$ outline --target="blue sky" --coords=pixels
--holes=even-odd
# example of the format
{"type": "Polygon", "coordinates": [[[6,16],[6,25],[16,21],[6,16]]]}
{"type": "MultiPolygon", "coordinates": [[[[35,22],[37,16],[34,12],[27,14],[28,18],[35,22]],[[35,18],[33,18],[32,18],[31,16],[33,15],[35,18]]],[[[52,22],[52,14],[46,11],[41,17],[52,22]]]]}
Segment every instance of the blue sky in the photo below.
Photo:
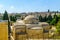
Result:
{"type": "Polygon", "coordinates": [[[51,11],[55,10],[53,11],[59,10],[60,12],[60,0],[0,0],[0,11],[1,13],[5,11],[6,10],[8,10],[6,11],[10,13],[15,12],[34,12],[47,11],[49,8],[51,11]]]}

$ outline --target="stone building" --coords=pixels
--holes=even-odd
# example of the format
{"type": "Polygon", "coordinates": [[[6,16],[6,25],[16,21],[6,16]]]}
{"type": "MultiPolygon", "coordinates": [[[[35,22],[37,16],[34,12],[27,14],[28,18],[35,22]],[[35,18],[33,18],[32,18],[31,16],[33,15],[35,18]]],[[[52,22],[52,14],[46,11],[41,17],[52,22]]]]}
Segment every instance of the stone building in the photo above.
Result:
{"type": "Polygon", "coordinates": [[[11,27],[11,32],[12,30],[11,36],[12,36],[14,40],[20,40],[33,39],[37,39],[44,38],[48,38],[49,37],[48,33],[49,35],[49,30],[50,28],[48,23],[44,22],[39,22],[38,17],[37,17],[33,15],[28,15],[27,18],[26,16],[24,20],[17,20],[16,23],[14,23],[11,27]]]}

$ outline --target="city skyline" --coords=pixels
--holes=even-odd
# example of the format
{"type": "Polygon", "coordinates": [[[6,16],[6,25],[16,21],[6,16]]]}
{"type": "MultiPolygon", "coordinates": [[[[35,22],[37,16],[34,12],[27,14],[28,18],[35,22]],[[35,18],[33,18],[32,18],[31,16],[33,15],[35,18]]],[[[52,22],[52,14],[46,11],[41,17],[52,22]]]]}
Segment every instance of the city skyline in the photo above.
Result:
{"type": "Polygon", "coordinates": [[[58,11],[56,10],[60,11],[60,7],[59,3],[60,5],[60,0],[0,0],[0,13],[5,12],[3,11],[8,10],[6,11],[10,13],[15,12],[36,12],[47,11],[49,9],[52,11],[58,11]]]}

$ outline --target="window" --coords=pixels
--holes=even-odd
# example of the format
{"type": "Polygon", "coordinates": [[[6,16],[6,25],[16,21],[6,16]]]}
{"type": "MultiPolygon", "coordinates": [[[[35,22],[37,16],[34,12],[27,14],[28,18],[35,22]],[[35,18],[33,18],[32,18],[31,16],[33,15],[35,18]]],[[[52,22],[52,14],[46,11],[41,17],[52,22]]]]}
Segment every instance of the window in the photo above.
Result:
{"type": "Polygon", "coordinates": [[[48,33],[50,31],[48,30],[43,29],[43,33],[48,33]]]}

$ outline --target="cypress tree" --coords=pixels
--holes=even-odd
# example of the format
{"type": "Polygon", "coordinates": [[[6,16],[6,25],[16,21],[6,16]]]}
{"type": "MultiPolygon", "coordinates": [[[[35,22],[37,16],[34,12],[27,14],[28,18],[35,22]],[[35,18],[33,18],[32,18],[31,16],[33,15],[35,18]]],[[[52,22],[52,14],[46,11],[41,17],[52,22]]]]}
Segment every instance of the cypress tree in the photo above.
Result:
{"type": "Polygon", "coordinates": [[[3,15],[3,20],[9,20],[7,11],[5,11],[3,15]]]}
{"type": "Polygon", "coordinates": [[[48,11],[49,12],[50,12],[49,8],[48,11]]]}
{"type": "Polygon", "coordinates": [[[10,21],[13,21],[13,16],[10,16],[10,21]]]}
{"type": "Polygon", "coordinates": [[[17,20],[15,16],[13,16],[13,21],[16,22],[16,20],[17,20]]]}
{"type": "Polygon", "coordinates": [[[39,22],[42,22],[42,16],[40,14],[39,18],[39,22]]]}
{"type": "Polygon", "coordinates": [[[51,22],[53,18],[52,17],[50,13],[47,19],[47,21],[50,25],[50,21],[51,22]]]}
{"type": "Polygon", "coordinates": [[[16,16],[10,16],[10,21],[16,22],[17,19],[16,16]]]}
{"type": "Polygon", "coordinates": [[[11,32],[10,23],[7,11],[5,11],[3,16],[3,20],[8,20],[8,40],[10,40],[10,34],[11,32]]]}
{"type": "Polygon", "coordinates": [[[45,15],[44,20],[45,23],[47,20],[47,15],[45,15]]]}

